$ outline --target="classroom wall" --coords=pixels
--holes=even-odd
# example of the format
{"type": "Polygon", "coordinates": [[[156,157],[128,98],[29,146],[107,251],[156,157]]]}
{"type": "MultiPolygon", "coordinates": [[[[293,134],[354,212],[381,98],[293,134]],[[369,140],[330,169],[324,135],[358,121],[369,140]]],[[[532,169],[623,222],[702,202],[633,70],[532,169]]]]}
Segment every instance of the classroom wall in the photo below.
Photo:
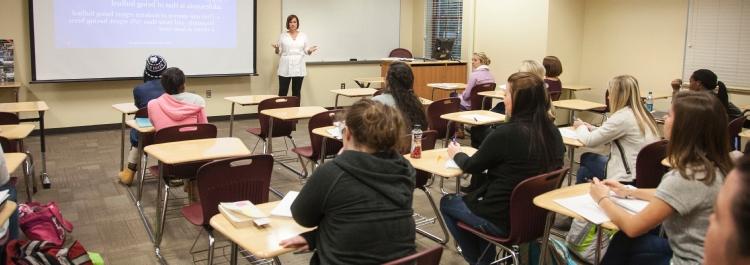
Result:
{"type": "Polygon", "coordinates": [[[548,25],[546,55],[550,55],[558,57],[563,65],[563,72],[560,78],[563,84],[578,84],[580,79],[581,66],[582,46],[584,31],[584,20],[585,0],[549,0],[548,25]]]}
{"type": "MultiPolygon", "coordinates": [[[[672,79],[680,77],[682,72],[688,5],[686,0],[666,0],[660,1],[638,0],[623,1],[611,0],[586,0],[583,15],[583,29],[580,83],[592,86],[594,90],[575,94],[580,98],[600,102],[604,102],[604,95],[608,82],[612,77],[623,74],[630,74],[638,79],[642,91],[671,91],[669,84],[672,79]]],[[[655,102],[656,109],[666,110],[670,100],[659,100],[655,102]]]]}
{"type": "MultiPolygon", "coordinates": [[[[40,100],[46,101],[51,109],[46,116],[46,124],[49,128],[70,127],[114,123],[119,123],[120,114],[110,108],[112,104],[132,101],[132,88],[140,82],[136,80],[128,81],[88,82],[48,84],[28,84],[31,79],[30,68],[28,9],[28,1],[14,0],[5,2],[0,10],[0,38],[10,38],[16,40],[16,79],[24,85],[21,91],[21,101],[40,100]]],[[[278,81],[275,73],[278,62],[277,56],[272,52],[270,44],[277,39],[282,27],[281,1],[271,0],[258,0],[257,65],[258,77],[192,78],[188,80],[188,90],[205,96],[205,89],[212,89],[212,98],[206,98],[208,116],[229,115],[230,105],[223,97],[245,94],[273,94],[277,92],[278,81]]],[[[348,87],[356,86],[352,80],[356,77],[379,76],[381,67],[376,64],[364,65],[319,65],[309,66],[302,93],[302,105],[333,106],[333,98],[328,90],[338,88],[341,82],[346,82],[348,87]]],[[[415,17],[412,13],[420,13],[423,5],[417,5],[409,0],[401,0],[401,46],[407,48],[413,46],[415,32],[421,32],[413,28],[415,17]]],[[[10,93],[1,93],[0,100],[5,101],[13,100],[10,93]]],[[[240,113],[256,112],[254,108],[243,108],[240,113]]],[[[134,69],[135,75],[140,75],[143,69],[134,69]]],[[[145,60],[146,55],[142,58],[134,58],[134,60],[145,60]]]]}

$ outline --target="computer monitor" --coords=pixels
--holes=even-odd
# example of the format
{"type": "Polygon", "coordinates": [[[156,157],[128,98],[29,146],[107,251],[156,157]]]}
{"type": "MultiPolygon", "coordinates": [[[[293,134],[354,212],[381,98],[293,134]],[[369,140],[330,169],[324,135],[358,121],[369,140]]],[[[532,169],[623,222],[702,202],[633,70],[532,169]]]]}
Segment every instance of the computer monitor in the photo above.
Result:
{"type": "Polygon", "coordinates": [[[454,46],[455,38],[437,38],[434,45],[432,54],[432,58],[438,60],[447,60],[451,59],[451,52],[454,46]]]}

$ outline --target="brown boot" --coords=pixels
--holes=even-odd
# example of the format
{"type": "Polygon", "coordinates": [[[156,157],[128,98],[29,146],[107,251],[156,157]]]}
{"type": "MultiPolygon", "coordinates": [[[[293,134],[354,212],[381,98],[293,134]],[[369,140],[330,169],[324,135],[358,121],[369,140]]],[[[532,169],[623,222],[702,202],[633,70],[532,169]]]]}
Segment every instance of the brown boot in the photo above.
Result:
{"type": "Polygon", "coordinates": [[[129,186],[132,182],[134,178],[134,170],[133,170],[129,168],[126,168],[122,171],[118,173],[119,178],[119,182],[125,185],[127,185],[129,186]]]}

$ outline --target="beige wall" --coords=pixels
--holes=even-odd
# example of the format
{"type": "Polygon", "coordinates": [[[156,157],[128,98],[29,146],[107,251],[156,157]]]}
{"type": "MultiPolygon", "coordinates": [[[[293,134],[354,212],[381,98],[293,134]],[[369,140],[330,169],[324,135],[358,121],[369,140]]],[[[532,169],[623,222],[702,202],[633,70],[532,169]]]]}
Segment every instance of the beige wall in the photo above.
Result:
{"type": "Polygon", "coordinates": [[[557,56],[563,64],[563,74],[559,77],[564,84],[578,84],[580,79],[582,48],[584,20],[585,0],[550,0],[549,5],[548,28],[547,55],[557,56]]]}
{"type": "MultiPolygon", "coordinates": [[[[48,128],[94,125],[119,122],[119,114],[110,107],[113,103],[132,102],[132,89],[139,81],[84,82],[51,84],[28,84],[31,79],[30,66],[28,11],[27,1],[19,0],[6,1],[0,11],[0,38],[10,38],[16,41],[16,79],[24,84],[21,93],[21,100],[45,100],[51,108],[46,117],[48,128]]],[[[270,43],[277,38],[281,28],[281,0],[258,0],[257,36],[258,54],[257,65],[259,76],[253,77],[207,78],[192,78],[188,80],[188,90],[205,96],[205,89],[212,89],[212,98],[207,99],[207,111],[210,116],[228,115],[230,106],[223,98],[227,96],[246,94],[274,94],[277,90],[277,78],[275,74],[278,61],[270,47],[270,43]]],[[[305,80],[302,93],[303,105],[314,105],[333,106],[333,98],[327,90],[338,88],[341,82],[346,82],[349,87],[354,86],[353,77],[380,76],[380,65],[315,65],[308,68],[309,73],[305,80]]],[[[408,0],[402,0],[401,29],[401,46],[409,49],[413,45],[415,32],[413,28],[415,16],[423,4],[418,6],[408,0]]],[[[10,94],[2,94],[3,100],[11,100],[10,94]]],[[[254,112],[255,108],[245,108],[243,112],[254,112]]],[[[145,60],[145,54],[143,58],[133,58],[139,60],[145,60]]]]}
{"type": "MultiPolygon", "coordinates": [[[[590,85],[595,89],[589,92],[576,93],[579,97],[602,102],[608,81],[616,75],[627,74],[633,75],[638,79],[642,91],[670,91],[669,82],[674,78],[681,77],[683,61],[688,1],[680,0],[665,0],[661,1],[639,0],[624,1],[610,0],[585,0],[580,83],[590,85]]],[[[656,109],[666,109],[670,101],[666,100],[655,101],[656,109]]]]}

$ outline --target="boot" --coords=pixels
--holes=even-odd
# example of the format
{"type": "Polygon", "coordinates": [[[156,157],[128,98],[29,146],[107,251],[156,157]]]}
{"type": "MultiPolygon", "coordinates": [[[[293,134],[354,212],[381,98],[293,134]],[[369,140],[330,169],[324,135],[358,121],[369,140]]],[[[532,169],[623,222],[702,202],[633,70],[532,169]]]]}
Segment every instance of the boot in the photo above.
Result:
{"type": "Polygon", "coordinates": [[[119,182],[125,185],[127,185],[129,186],[132,182],[134,178],[134,170],[133,170],[129,168],[126,168],[122,171],[118,173],[119,178],[119,182]]]}

